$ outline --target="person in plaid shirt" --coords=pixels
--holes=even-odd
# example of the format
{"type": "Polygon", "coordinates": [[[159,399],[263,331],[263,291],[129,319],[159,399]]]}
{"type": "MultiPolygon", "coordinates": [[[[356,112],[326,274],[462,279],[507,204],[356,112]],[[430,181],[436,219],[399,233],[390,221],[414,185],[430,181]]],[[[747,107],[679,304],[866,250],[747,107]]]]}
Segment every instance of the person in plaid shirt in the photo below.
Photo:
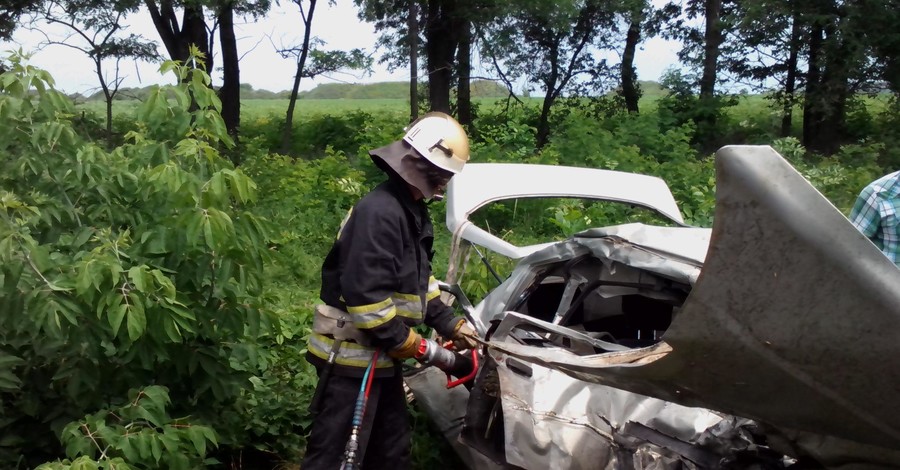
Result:
{"type": "Polygon", "coordinates": [[[900,268],[900,170],[872,182],[862,190],[851,212],[850,219],[854,226],[874,243],[896,265],[900,268]]]}

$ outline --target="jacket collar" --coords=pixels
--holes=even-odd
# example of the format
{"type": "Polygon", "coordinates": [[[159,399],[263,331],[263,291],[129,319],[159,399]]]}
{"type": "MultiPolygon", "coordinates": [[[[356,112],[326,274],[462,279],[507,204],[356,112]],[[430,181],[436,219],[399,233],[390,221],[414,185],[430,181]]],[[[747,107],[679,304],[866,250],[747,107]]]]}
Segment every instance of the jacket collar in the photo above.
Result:
{"type": "Polygon", "coordinates": [[[404,210],[414,222],[417,232],[421,232],[424,226],[424,220],[427,216],[427,208],[423,200],[418,200],[414,199],[407,183],[398,176],[389,174],[389,179],[383,184],[388,191],[399,201],[404,210]]]}

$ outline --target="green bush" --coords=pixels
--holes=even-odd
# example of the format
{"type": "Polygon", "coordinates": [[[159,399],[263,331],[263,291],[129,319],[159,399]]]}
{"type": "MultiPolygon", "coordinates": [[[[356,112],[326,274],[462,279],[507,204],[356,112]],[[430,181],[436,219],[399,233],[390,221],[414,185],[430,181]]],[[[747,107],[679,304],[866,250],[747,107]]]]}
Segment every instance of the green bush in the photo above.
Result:
{"type": "MultiPolygon", "coordinates": [[[[255,196],[255,183],[219,155],[219,149],[231,143],[218,112],[220,104],[205,73],[169,62],[163,68],[178,75],[180,85],[168,88],[177,100],[165,100],[165,89],[157,87],[144,102],[137,117],[137,131],[129,133],[123,145],[109,152],[75,130],[72,103],[53,88],[50,76],[12,55],[0,80],[0,145],[5,157],[0,163],[0,397],[3,409],[0,431],[0,467],[31,466],[63,455],[58,436],[70,444],[73,420],[87,419],[92,433],[105,421],[104,441],[111,445],[127,435],[128,425],[114,426],[106,411],[121,407],[130,390],[152,385],[165,386],[174,399],[167,409],[181,424],[202,422],[216,431],[220,445],[235,446],[243,439],[233,405],[262,366],[256,340],[278,320],[260,308],[266,239],[262,221],[246,209],[255,196]]],[[[157,415],[141,424],[151,448],[174,445],[165,431],[166,420],[157,415]]],[[[119,457],[77,444],[66,448],[67,457],[83,468],[86,457],[106,466],[119,457]]],[[[122,449],[121,457],[136,468],[157,468],[159,454],[129,453],[122,449]]]]}
{"type": "Polygon", "coordinates": [[[159,386],[150,386],[142,390],[129,390],[127,402],[113,411],[102,410],[68,425],[62,430],[61,439],[66,448],[66,453],[73,458],[38,466],[36,470],[69,470],[106,468],[122,470],[164,468],[190,470],[216,461],[205,458],[209,447],[218,445],[216,435],[211,427],[193,424],[184,419],[172,419],[165,410],[171,402],[167,388],[159,386]]]}

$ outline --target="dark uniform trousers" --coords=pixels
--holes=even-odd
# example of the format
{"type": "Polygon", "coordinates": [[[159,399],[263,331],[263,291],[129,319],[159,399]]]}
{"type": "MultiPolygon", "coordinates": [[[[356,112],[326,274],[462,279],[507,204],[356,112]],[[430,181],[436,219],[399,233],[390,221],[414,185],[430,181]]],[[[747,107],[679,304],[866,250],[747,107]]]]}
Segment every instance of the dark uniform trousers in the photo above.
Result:
{"type": "MultiPolygon", "coordinates": [[[[364,454],[360,463],[363,470],[406,470],[410,468],[410,442],[411,434],[401,371],[398,367],[394,376],[373,379],[361,429],[360,448],[364,454]]],[[[336,470],[340,468],[346,445],[351,433],[353,413],[362,382],[361,378],[338,376],[332,374],[324,389],[318,417],[314,421],[307,447],[307,453],[301,465],[301,470],[336,470]],[[345,436],[344,439],[329,439],[328,436],[345,436]]]]}

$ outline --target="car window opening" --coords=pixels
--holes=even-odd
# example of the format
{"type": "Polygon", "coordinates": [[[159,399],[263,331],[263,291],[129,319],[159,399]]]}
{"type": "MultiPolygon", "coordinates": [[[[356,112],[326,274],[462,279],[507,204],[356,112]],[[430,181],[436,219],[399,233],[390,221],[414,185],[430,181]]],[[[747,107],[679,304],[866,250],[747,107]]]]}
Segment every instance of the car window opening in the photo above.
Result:
{"type": "Polygon", "coordinates": [[[561,266],[552,267],[537,277],[513,306],[513,310],[540,320],[562,326],[600,341],[590,342],[556,333],[538,334],[522,331],[515,335],[522,343],[560,347],[580,355],[589,355],[612,351],[597,345],[606,342],[629,348],[648,347],[660,341],[689,293],[689,287],[654,273],[616,263],[604,263],[595,258],[583,257],[561,266]]]}

